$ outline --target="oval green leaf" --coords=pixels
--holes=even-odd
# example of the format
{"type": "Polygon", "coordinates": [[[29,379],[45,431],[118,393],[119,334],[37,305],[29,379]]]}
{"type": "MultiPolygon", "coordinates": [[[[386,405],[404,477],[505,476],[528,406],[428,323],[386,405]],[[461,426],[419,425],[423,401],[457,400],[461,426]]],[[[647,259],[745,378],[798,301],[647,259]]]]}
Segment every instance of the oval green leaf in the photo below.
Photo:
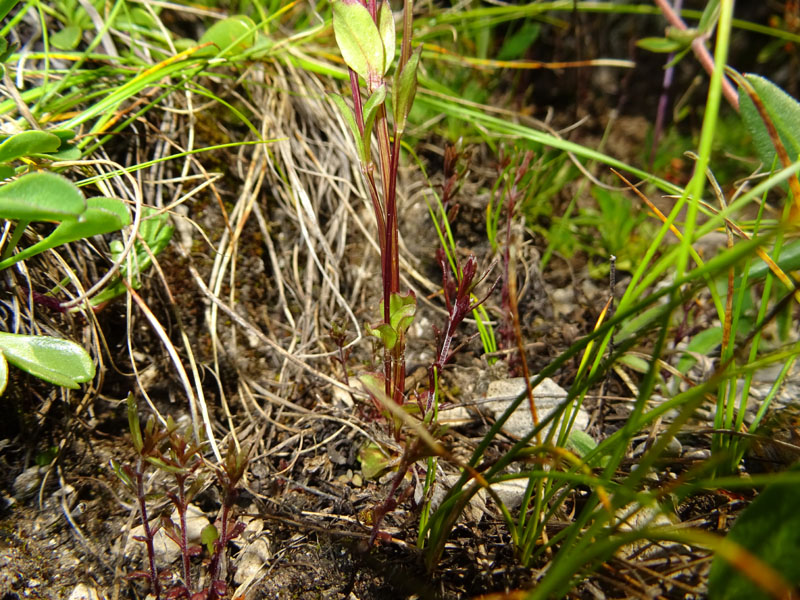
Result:
{"type": "Polygon", "coordinates": [[[53,46],[62,50],[74,50],[79,44],[81,40],[83,32],[79,26],[75,25],[71,25],[64,28],[50,37],[50,40],[53,46]]]}
{"type": "Polygon", "coordinates": [[[73,342],[49,336],[38,336],[14,334],[0,332],[0,351],[10,363],[18,368],[47,382],[74,389],[81,383],[91,380],[95,374],[95,364],[84,348],[73,342]]]}
{"type": "Polygon", "coordinates": [[[383,75],[385,58],[384,45],[381,35],[367,8],[356,0],[336,0],[332,3],[334,36],[346,65],[368,82],[374,82],[383,75]]]}
{"type": "Polygon", "coordinates": [[[62,222],[45,241],[50,248],[73,241],[116,231],[130,224],[130,217],[124,202],[115,198],[95,197],[87,200],[87,208],[77,219],[62,222]]]}
{"type": "Polygon", "coordinates": [[[199,44],[212,43],[212,47],[207,48],[197,53],[198,56],[226,56],[244,51],[251,47],[255,39],[256,26],[252,19],[244,15],[236,15],[218,22],[210,27],[199,40],[199,44]]]}
{"type": "MultiPolygon", "coordinates": [[[[744,76],[753,88],[764,107],[790,157],[794,160],[800,155],[800,108],[800,103],[787,93],[769,80],[758,75],[748,74],[744,76]]],[[[771,167],[775,160],[776,153],[774,144],[758,110],[745,89],[740,86],[739,91],[741,118],[753,138],[759,157],[767,168],[771,167]]]]}
{"type": "Polygon", "coordinates": [[[49,172],[38,172],[28,174],[0,188],[0,218],[30,221],[43,221],[60,222],[66,219],[76,218],[86,210],[86,201],[77,187],[65,178],[49,172]]]}
{"type": "Polygon", "coordinates": [[[6,163],[24,156],[31,156],[37,154],[42,154],[51,153],[57,151],[61,144],[61,140],[58,136],[48,132],[42,131],[24,131],[13,135],[4,140],[0,145],[0,163],[6,163]]]}

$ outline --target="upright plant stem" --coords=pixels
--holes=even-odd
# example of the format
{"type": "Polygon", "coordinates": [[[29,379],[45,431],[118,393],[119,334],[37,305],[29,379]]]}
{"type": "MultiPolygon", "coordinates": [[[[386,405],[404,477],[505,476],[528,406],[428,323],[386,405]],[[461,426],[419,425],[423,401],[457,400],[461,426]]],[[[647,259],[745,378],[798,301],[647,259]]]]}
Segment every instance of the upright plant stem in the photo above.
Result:
{"type": "Polygon", "coordinates": [[[153,541],[153,534],[150,527],[146,504],[142,470],[143,462],[140,456],[137,462],[137,466],[135,471],[137,490],[137,498],[139,505],[148,557],[152,590],[154,596],[156,600],[160,600],[161,587],[159,578],[155,563],[155,553],[153,541]]]}

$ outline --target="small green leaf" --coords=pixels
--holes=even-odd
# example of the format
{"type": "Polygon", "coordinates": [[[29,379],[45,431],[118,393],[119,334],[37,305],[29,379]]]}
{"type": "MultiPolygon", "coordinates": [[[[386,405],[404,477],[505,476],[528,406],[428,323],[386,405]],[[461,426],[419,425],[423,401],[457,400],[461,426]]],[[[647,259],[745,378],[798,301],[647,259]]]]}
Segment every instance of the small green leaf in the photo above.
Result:
{"type": "MultiPolygon", "coordinates": [[[[26,260],[45,251],[73,241],[116,231],[130,224],[130,218],[124,203],[120,199],[98,197],[87,200],[87,209],[76,218],[66,219],[45,239],[0,262],[0,271],[21,261],[26,260]]],[[[0,194],[4,188],[0,188],[0,194]]]]}
{"type": "Polygon", "coordinates": [[[363,106],[364,124],[363,148],[365,155],[363,161],[366,165],[370,162],[371,134],[377,113],[378,109],[385,101],[387,93],[385,84],[381,84],[372,94],[363,106]]]}
{"type": "Polygon", "coordinates": [[[386,456],[379,446],[372,442],[369,442],[361,448],[358,455],[358,459],[361,465],[362,476],[369,481],[377,478],[389,468],[390,464],[390,460],[386,456]]]}
{"type": "Polygon", "coordinates": [[[381,323],[376,326],[372,327],[368,324],[365,325],[366,333],[380,339],[387,350],[393,349],[398,339],[396,333],[389,324],[381,323]]]}
{"type": "Polygon", "coordinates": [[[219,533],[217,529],[213,524],[210,523],[202,529],[200,539],[201,539],[201,543],[205,545],[210,555],[214,555],[214,546],[219,537],[219,533]]]}
{"type": "Polygon", "coordinates": [[[153,456],[146,456],[145,459],[147,462],[168,473],[178,474],[185,473],[187,469],[174,465],[170,464],[166,462],[161,458],[153,456]]]}
{"type": "Polygon", "coordinates": [[[124,202],[115,198],[96,197],[87,199],[87,209],[74,220],[62,222],[45,241],[51,240],[56,246],[73,241],[116,231],[130,224],[130,216],[124,202]]]}
{"type": "Polygon", "coordinates": [[[78,25],[70,25],[65,27],[61,30],[50,36],[50,41],[54,47],[63,50],[74,50],[79,44],[82,38],[83,31],[78,25]]]}
{"type": "Polygon", "coordinates": [[[117,476],[123,483],[127,487],[132,491],[136,491],[136,487],[133,482],[129,476],[122,468],[120,463],[116,460],[112,459],[111,462],[112,468],[117,476]]]}
{"type": "Polygon", "coordinates": [[[0,163],[7,163],[22,157],[55,152],[60,146],[62,141],[58,136],[48,132],[31,130],[21,132],[13,135],[4,140],[0,145],[0,163]]]}
{"type": "Polygon", "coordinates": [[[682,29],[675,27],[668,27],[666,31],[666,38],[678,43],[680,48],[685,48],[690,46],[701,34],[698,30],[692,28],[682,29]]]}
{"type": "Polygon", "coordinates": [[[395,23],[390,4],[385,0],[381,4],[378,13],[378,23],[379,33],[383,43],[384,55],[383,69],[382,74],[385,75],[390,69],[396,53],[396,44],[395,23]]]}
{"type": "Polygon", "coordinates": [[[346,123],[350,128],[356,145],[359,158],[363,164],[367,164],[364,145],[362,137],[356,122],[354,113],[346,103],[343,97],[338,94],[329,94],[329,96],[339,109],[346,123]]]}
{"type": "MultiPolygon", "coordinates": [[[[131,263],[131,273],[127,261],[123,262],[120,269],[121,275],[113,278],[105,288],[90,300],[91,306],[98,306],[115,298],[125,293],[127,288],[123,279],[129,279],[131,287],[138,289],[141,285],[140,276],[152,263],[152,256],[156,256],[161,253],[171,240],[174,229],[169,223],[168,213],[160,213],[154,209],[145,207],[139,233],[144,243],[137,239],[134,245],[134,252],[131,263]]],[[[112,260],[116,262],[122,253],[123,245],[119,240],[114,240],[109,244],[112,260]]]]}
{"type": "Polygon", "coordinates": [[[76,186],[63,177],[49,172],[29,173],[0,188],[0,218],[28,221],[43,221],[60,222],[65,219],[76,218],[86,210],[86,201],[76,186]]]}
{"type": "Polygon", "coordinates": [[[36,455],[34,461],[38,466],[43,467],[51,464],[55,459],[58,454],[58,446],[50,446],[50,447],[36,455]]]}
{"type": "Polygon", "coordinates": [[[597,447],[596,441],[587,433],[578,429],[572,429],[570,432],[566,442],[566,448],[575,453],[578,457],[582,458],[597,447]]]}
{"type": "Polygon", "coordinates": [[[245,51],[251,47],[255,39],[256,26],[252,19],[244,15],[235,15],[218,22],[210,27],[199,40],[200,45],[211,42],[213,46],[200,51],[195,55],[202,56],[230,55],[245,51]]]}
{"type": "Polygon", "coordinates": [[[7,361],[1,349],[0,351],[0,395],[1,397],[7,387],[8,379],[8,366],[7,361]]]}
{"type": "Polygon", "coordinates": [[[640,39],[636,42],[636,46],[650,52],[657,53],[669,53],[674,52],[686,46],[685,45],[676,40],[659,37],[648,37],[640,39]]]}
{"type": "Polygon", "coordinates": [[[687,374],[689,370],[697,361],[696,355],[707,356],[711,354],[711,351],[722,343],[722,336],[723,332],[722,327],[716,326],[701,331],[694,336],[688,344],[686,348],[686,353],[681,357],[676,366],[677,371],[683,374],[687,374]]]}
{"type": "Polygon", "coordinates": [[[138,409],[136,401],[132,393],[129,393],[127,400],[127,413],[129,428],[131,434],[132,442],[137,453],[141,453],[144,445],[138,413],[138,409]]]}
{"type": "MultiPolygon", "coordinates": [[[[730,531],[727,539],[737,543],[780,573],[789,585],[797,586],[800,582],[800,512],[797,508],[797,499],[800,492],[800,486],[795,479],[768,485],[759,495],[739,516],[730,531]]],[[[709,576],[708,597],[720,600],[760,600],[774,597],[758,587],[737,568],[720,557],[715,557],[709,576]]],[[[795,473],[800,470],[800,465],[796,465],[789,470],[795,473]]]]}
{"type": "Polygon", "coordinates": [[[422,47],[420,46],[412,53],[407,62],[403,67],[401,72],[395,76],[395,80],[393,88],[393,97],[392,101],[394,113],[395,125],[397,128],[398,132],[404,132],[408,116],[412,107],[417,87],[417,71],[422,47]]]}
{"type": "Polygon", "coordinates": [[[416,298],[414,292],[410,291],[404,295],[395,293],[390,296],[390,320],[392,328],[399,333],[404,332],[410,326],[414,319],[416,311],[416,298]]]}
{"type": "Polygon", "coordinates": [[[0,332],[0,350],[8,361],[16,367],[50,383],[74,389],[78,388],[79,383],[90,381],[95,376],[95,365],[88,353],[79,345],[67,340],[46,336],[23,335],[0,332]]]}
{"type": "Polygon", "coordinates": [[[360,76],[367,81],[370,89],[377,86],[384,72],[385,51],[381,35],[367,8],[357,0],[333,0],[332,4],[333,12],[333,25],[335,38],[345,63],[360,76]]]}
{"type": "MultiPolygon", "coordinates": [[[[764,106],[791,160],[797,160],[800,155],[800,103],[768,79],[752,74],[743,75],[751,85],[764,106]]],[[[745,126],[753,138],[759,157],[766,167],[770,167],[775,161],[776,152],[771,138],[758,110],[746,91],[740,86],[739,90],[740,106],[740,114],[745,126]]]]}

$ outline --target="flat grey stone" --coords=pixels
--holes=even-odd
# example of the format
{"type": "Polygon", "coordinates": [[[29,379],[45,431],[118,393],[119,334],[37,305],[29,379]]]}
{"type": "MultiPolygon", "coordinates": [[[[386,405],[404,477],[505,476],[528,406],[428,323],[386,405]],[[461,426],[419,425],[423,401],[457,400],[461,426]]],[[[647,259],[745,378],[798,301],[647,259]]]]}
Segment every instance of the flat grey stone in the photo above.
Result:
{"type": "MultiPolygon", "coordinates": [[[[495,419],[499,418],[516,398],[525,391],[525,382],[523,377],[493,381],[489,384],[486,395],[487,402],[483,405],[495,419]]],[[[533,391],[535,405],[539,421],[543,420],[552,413],[555,409],[567,396],[567,391],[560,387],[551,378],[545,378],[533,391]]],[[[532,430],[534,425],[528,400],[526,396],[502,427],[502,431],[513,438],[518,439],[528,435],[532,430]]],[[[572,427],[585,431],[589,423],[589,415],[581,406],[572,427]]],[[[555,427],[560,427],[561,418],[570,416],[572,410],[568,408],[559,419],[554,422],[555,427]]],[[[544,437],[547,433],[548,427],[542,433],[544,437]]]]}

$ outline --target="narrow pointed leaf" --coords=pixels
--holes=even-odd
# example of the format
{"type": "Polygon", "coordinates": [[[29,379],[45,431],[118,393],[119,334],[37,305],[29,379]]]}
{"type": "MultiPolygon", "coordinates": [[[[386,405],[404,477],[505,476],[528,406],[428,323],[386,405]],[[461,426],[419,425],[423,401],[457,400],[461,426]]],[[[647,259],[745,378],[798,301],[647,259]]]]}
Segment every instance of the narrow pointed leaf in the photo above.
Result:
{"type": "Polygon", "coordinates": [[[141,430],[136,400],[130,392],[127,399],[127,413],[129,428],[131,434],[132,442],[136,451],[140,454],[144,445],[141,430]]]}
{"type": "Polygon", "coordinates": [[[120,199],[98,197],[87,200],[88,208],[77,217],[65,220],[45,239],[0,262],[0,270],[7,268],[20,261],[28,259],[45,251],[67,243],[81,239],[116,231],[130,224],[130,217],[124,204],[120,199]]]}
{"type": "Polygon", "coordinates": [[[413,103],[417,87],[417,71],[422,47],[420,45],[411,55],[400,73],[396,75],[393,90],[393,106],[395,122],[398,131],[401,132],[405,130],[406,122],[413,103]]]}
{"type": "Polygon", "coordinates": [[[370,146],[371,134],[377,113],[378,109],[385,101],[387,93],[385,84],[382,84],[376,89],[364,105],[363,109],[364,119],[364,134],[362,144],[364,155],[364,163],[370,162],[370,146]]]}
{"type": "Polygon", "coordinates": [[[387,0],[384,0],[379,8],[378,17],[378,24],[380,36],[383,42],[384,54],[384,61],[382,74],[385,75],[389,70],[394,60],[396,49],[396,42],[395,23],[390,4],[387,0]]]}
{"type": "Polygon", "coordinates": [[[366,163],[365,156],[365,151],[361,133],[357,125],[353,111],[350,108],[345,101],[343,97],[337,94],[330,94],[329,96],[339,109],[346,123],[351,130],[356,145],[359,158],[362,162],[366,163]]]}

